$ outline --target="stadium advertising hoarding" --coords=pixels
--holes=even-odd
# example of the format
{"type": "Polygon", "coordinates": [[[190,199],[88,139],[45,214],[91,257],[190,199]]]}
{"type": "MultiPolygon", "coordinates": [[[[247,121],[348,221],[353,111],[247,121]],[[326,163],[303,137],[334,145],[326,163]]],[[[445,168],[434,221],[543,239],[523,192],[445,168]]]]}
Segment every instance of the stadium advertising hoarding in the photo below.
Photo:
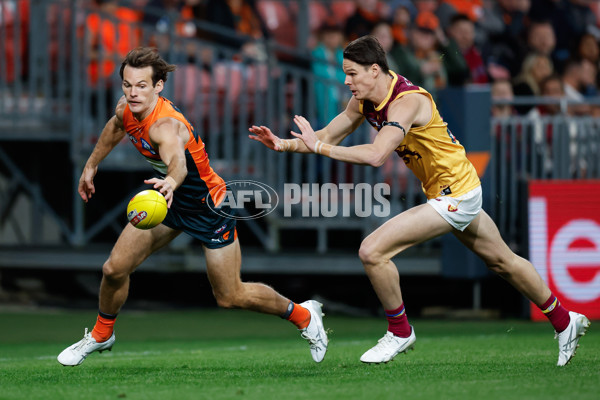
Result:
{"type": "MultiPolygon", "coordinates": [[[[530,181],[529,186],[529,256],[532,263],[553,292],[567,309],[582,313],[591,319],[600,319],[600,202],[600,180],[592,181],[530,181]]],[[[534,320],[546,319],[540,310],[532,304],[530,317],[534,320]]]]}

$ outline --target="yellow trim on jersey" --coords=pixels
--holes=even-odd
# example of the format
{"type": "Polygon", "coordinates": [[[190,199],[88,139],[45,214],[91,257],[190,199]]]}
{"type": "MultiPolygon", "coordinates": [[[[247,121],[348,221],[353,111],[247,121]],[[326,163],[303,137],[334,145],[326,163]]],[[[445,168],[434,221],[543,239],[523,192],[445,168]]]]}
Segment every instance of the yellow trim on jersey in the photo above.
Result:
{"type": "Polygon", "coordinates": [[[446,127],[447,123],[441,118],[441,116],[433,99],[429,93],[425,91],[420,93],[426,94],[430,101],[432,108],[431,119],[425,125],[421,126],[416,126],[410,129],[416,132],[419,132],[432,127],[434,123],[437,118],[435,117],[439,117],[441,124],[436,126],[446,127]]]}
{"type": "MultiPolygon", "coordinates": [[[[429,98],[430,102],[432,106],[432,114],[430,119],[426,125],[420,126],[414,126],[408,131],[420,131],[429,127],[430,127],[436,118],[437,107],[430,93],[423,89],[420,86],[418,90],[412,90],[399,93],[394,99],[393,101],[398,99],[407,94],[413,94],[415,93],[424,95],[429,98]]],[[[446,124],[444,121],[444,127],[446,124]]]]}
{"type": "MultiPolygon", "coordinates": [[[[383,111],[390,103],[408,94],[421,94],[428,97],[431,105],[431,118],[424,126],[411,126],[404,138],[396,150],[407,166],[421,182],[423,190],[429,200],[446,194],[452,197],[459,197],[481,185],[475,169],[466,156],[464,147],[460,143],[449,131],[446,123],[441,116],[431,94],[421,87],[417,87],[400,93],[394,98],[391,97],[400,78],[396,73],[390,71],[393,81],[385,99],[374,109],[376,118],[380,118],[383,111]]],[[[359,112],[364,115],[364,101],[359,101],[359,112]]]]}
{"type": "Polygon", "coordinates": [[[392,95],[393,92],[398,78],[397,74],[390,70],[389,72],[391,75],[393,79],[392,81],[387,95],[381,103],[376,107],[375,106],[375,111],[379,111],[386,105],[387,105],[388,101],[392,95]]]}

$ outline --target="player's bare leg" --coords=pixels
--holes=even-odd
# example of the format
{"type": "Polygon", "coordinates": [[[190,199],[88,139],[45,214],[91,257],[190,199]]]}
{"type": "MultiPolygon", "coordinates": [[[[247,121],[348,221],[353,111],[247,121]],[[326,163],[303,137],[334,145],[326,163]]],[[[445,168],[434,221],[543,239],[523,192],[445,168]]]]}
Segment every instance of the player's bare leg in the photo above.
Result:
{"type": "Polygon", "coordinates": [[[58,361],[65,366],[75,366],[81,364],[90,353],[97,351],[111,350],[115,341],[115,337],[113,328],[116,316],[127,298],[129,287],[129,276],[148,256],[168,243],[180,233],[161,224],[151,230],[141,230],[127,224],[114,246],[109,258],[103,266],[103,276],[100,289],[99,312],[95,327],[91,333],[86,327],[83,339],[67,348],[59,354],[58,361]]]}
{"type": "Polygon", "coordinates": [[[555,329],[555,338],[558,339],[559,353],[557,366],[565,366],[574,356],[578,346],[578,341],[585,333],[590,324],[586,316],[565,309],[554,295],[529,261],[513,253],[503,240],[495,224],[487,214],[482,210],[479,214],[463,232],[454,233],[463,243],[481,257],[489,268],[505,279],[510,283],[526,297],[541,309],[548,318],[555,329]]]}
{"type": "Polygon", "coordinates": [[[239,242],[237,238],[231,245],[217,249],[204,248],[207,266],[207,274],[219,307],[246,309],[268,314],[279,315],[285,314],[290,300],[277,293],[273,288],[261,283],[242,282],[240,273],[241,265],[241,252],[239,242]]]}
{"type": "Polygon", "coordinates": [[[240,308],[280,316],[293,322],[301,332],[301,336],[309,342],[312,356],[315,362],[322,362],[327,349],[328,339],[322,321],[321,305],[315,301],[311,300],[298,304],[292,302],[265,284],[250,282],[242,282],[240,274],[241,264],[241,252],[239,242],[237,238],[231,245],[217,249],[209,249],[204,247],[207,265],[207,273],[218,305],[225,308],[240,308]]]}
{"type": "Polygon", "coordinates": [[[457,231],[453,232],[456,237],[483,260],[489,269],[493,271],[506,280],[536,305],[540,306],[547,300],[551,292],[543,280],[529,261],[515,254],[505,243],[492,219],[482,210],[463,232],[457,231]]]}
{"type": "Polygon", "coordinates": [[[127,299],[131,273],[146,259],[152,254],[170,242],[181,233],[161,224],[152,229],[146,230],[137,229],[128,223],[119,237],[102,269],[103,275],[100,287],[99,307],[102,312],[108,314],[117,314],[127,299]]]}
{"type": "Polygon", "coordinates": [[[388,322],[388,332],[379,340],[378,344],[362,355],[361,361],[367,363],[379,363],[391,361],[396,355],[412,348],[416,339],[414,329],[408,323],[404,308],[397,267],[391,260],[394,256],[412,246],[451,231],[452,227],[440,216],[434,208],[426,203],[403,212],[385,223],[364,240],[359,251],[359,255],[374,289],[384,308],[388,322]]]}
{"type": "Polygon", "coordinates": [[[423,204],[405,211],[389,220],[371,234],[362,242],[359,252],[359,256],[375,291],[384,308],[389,309],[398,307],[402,302],[398,271],[391,258],[414,245],[451,231],[452,227],[428,204],[423,204]]]}

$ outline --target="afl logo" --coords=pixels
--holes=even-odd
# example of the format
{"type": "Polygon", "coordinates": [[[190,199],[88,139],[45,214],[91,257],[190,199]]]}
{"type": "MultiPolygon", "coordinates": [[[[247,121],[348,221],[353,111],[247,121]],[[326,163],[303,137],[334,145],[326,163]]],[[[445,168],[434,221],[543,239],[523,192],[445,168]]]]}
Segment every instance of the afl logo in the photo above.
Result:
{"type": "Polygon", "coordinates": [[[128,133],[127,132],[128,137],[132,143],[136,144],[138,142],[136,138],[134,138],[136,137],[132,135],[128,133]]]}
{"type": "Polygon", "coordinates": [[[137,210],[132,210],[127,216],[127,217],[131,224],[135,226],[137,225],[146,218],[148,214],[147,213],[146,211],[142,211],[138,213],[137,210]]]}
{"type": "Polygon", "coordinates": [[[220,203],[216,206],[207,201],[209,208],[214,212],[221,216],[231,219],[244,220],[257,219],[265,216],[272,212],[279,203],[279,198],[275,190],[268,185],[261,182],[250,180],[236,180],[225,182],[215,187],[210,190],[210,195],[213,201],[221,199],[220,203]]]}

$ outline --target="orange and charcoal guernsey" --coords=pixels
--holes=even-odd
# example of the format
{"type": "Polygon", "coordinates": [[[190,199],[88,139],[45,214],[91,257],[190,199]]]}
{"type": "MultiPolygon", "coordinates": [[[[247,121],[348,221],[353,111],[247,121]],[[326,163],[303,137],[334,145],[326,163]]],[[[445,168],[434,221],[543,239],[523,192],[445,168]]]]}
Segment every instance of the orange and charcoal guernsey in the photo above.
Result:
{"type": "Polygon", "coordinates": [[[149,129],[156,121],[162,118],[172,118],[181,122],[186,126],[190,136],[185,146],[186,165],[188,173],[182,184],[174,193],[172,207],[185,210],[196,210],[219,205],[226,194],[224,180],[214,171],[210,165],[203,141],[199,137],[194,128],[177,107],[169,100],[160,96],[153,112],[141,121],[136,119],[126,104],[123,115],[123,121],[128,137],[135,147],[145,158],[159,175],[164,178],[167,173],[167,167],[161,158],[158,151],[152,143],[149,136],[149,129]]]}

